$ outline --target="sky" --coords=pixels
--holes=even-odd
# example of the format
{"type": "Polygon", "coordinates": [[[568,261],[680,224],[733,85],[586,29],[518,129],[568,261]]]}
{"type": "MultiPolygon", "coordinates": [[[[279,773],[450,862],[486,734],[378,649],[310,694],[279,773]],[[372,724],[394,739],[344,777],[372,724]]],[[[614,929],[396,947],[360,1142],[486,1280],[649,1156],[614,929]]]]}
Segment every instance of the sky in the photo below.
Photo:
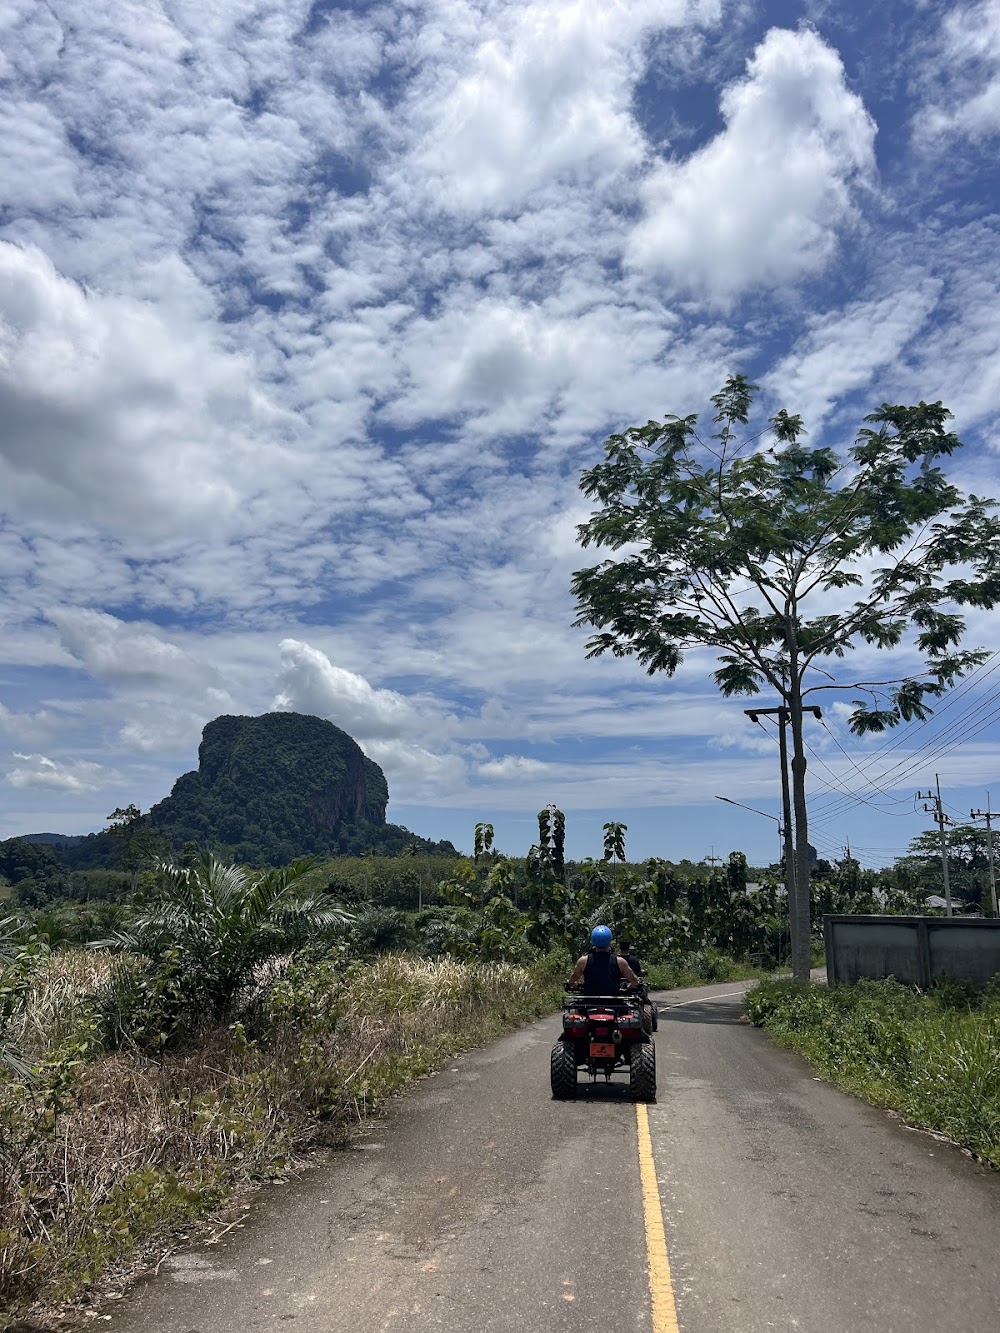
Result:
{"type": "MultiPolygon", "coordinates": [[[[1000,2],[691,0],[57,0],[7,0],[0,22],[0,835],[98,830],[116,805],[151,806],[195,763],[202,727],[216,715],[287,709],[324,716],[353,735],[388,776],[391,820],[470,850],[475,821],[492,821],[501,850],[522,855],[536,836],[535,812],[552,801],[566,812],[568,854],[600,856],[604,821],[625,821],[629,856],[698,859],[742,849],[756,865],[777,858],[778,767],[775,735],[716,692],[705,656],[691,655],[674,678],[648,678],[634,659],[585,659],[586,629],[573,627],[572,571],[592,561],[576,537],[590,510],[577,482],[612,431],[668,413],[703,413],[730,372],[760,383],[762,410],[801,412],[812,444],[849,445],[864,415],[882,402],[945,401],[966,446],[948,471],[963,488],[997,495],[1000,403],[1000,2]]],[[[886,865],[933,822],[914,797],[940,777],[946,809],[956,820],[1000,797],[1000,656],[942,702],[933,720],[861,742],[846,729],[847,706],[832,706],[809,731],[811,841],[827,857],[849,844],[863,865],[886,865]]],[[[995,617],[977,613],[967,641],[1000,651],[995,617]]]]}

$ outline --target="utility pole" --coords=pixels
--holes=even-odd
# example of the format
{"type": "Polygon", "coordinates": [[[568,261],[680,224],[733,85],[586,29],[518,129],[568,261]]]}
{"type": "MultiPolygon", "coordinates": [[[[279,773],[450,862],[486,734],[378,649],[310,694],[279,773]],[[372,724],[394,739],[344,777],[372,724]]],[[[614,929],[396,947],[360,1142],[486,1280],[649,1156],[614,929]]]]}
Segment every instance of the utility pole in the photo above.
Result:
{"type": "Polygon", "coordinates": [[[944,889],[947,916],[951,917],[953,913],[950,889],[947,849],[946,826],[955,822],[944,813],[941,799],[939,775],[936,774],[936,792],[929,790],[925,793],[918,791],[917,799],[925,801],[924,810],[932,815],[938,825],[940,841],[944,889]]]}
{"type": "Polygon", "coordinates": [[[1000,916],[998,909],[998,901],[994,863],[994,852],[992,840],[991,823],[992,818],[998,817],[998,813],[990,811],[990,793],[987,791],[987,811],[975,810],[970,811],[970,819],[984,819],[986,823],[987,841],[992,907],[992,914],[994,918],[1000,916]]]}
{"type": "Polygon", "coordinates": [[[703,863],[708,863],[712,866],[713,872],[716,865],[721,863],[723,858],[720,856],[716,856],[714,852],[714,843],[712,846],[711,854],[702,858],[703,863]]]}
{"type": "MultiPolygon", "coordinates": [[[[781,779],[783,839],[786,889],[789,905],[789,922],[792,945],[792,961],[793,979],[802,982],[809,982],[811,943],[808,933],[800,928],[800,921],[808,924],[810,906],[809,883],[798,884],[795,871],[786,730],[789,719],[789,709],[784,705],[772,708],[756,708],[743,710],[753,723],[757,723],[760,716],[776,716],[778,723],[780,775],[781,779]]],[[[803,706],[802,712],[812,712],[817,719],[822,717],[819,706],[803,706]]]]}

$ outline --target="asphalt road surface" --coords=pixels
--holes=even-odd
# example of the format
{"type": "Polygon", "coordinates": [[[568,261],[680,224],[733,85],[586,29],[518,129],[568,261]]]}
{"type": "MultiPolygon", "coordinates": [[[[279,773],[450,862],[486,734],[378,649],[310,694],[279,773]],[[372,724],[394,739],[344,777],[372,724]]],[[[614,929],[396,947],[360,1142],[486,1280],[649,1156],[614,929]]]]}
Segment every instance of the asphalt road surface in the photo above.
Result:
{"type": "Polygon", "coordinates": [[[113,1333],[237,1333],[285,1328],[294,1333],[533,1333],[537,1330],[751,1333],[774,1329],[827,1333],[981,1333],[1000,1328],[1000,1179],[948,1144],[916,1131],[814,1079],[807,1065],[743,1022],[738,984],[661,995],[657,1043],[659,1102],[645,1109],[632,1105],[624,1083],[598,1086],[570,1104],[550,1100],[547,1060],[559,1019],[546,1019],[482,1050],[463,1055],[400,1098],[341,1155],[290,1184],[262,1192],[243,1224],[210,1246],[174,1255],[111,1311],[113,1333]]]}

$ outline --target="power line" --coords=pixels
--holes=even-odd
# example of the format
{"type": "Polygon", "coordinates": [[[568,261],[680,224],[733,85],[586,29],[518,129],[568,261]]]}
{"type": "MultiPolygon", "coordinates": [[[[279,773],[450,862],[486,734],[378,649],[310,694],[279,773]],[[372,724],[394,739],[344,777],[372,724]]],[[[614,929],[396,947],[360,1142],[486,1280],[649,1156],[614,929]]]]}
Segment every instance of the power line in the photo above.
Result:
{"type": "MultiPolygon", "coordinates": [[[[818,849],[827,852],[836,854],[842,851],[844,844],[835,842],[829,834],[814,834],[813,822],[810,817],[809,826],[809,842],[818,849]]],[[[763,731],[778,745],[778,737],[770,734],[759,718],[754,718],[763,731]]],[[[825,780],[814,774],[814,781],[834,791],[825,780]]],[[[880,869],[881,867],[869,862],[864,868],[871,869],[880,869]]],[[[880,813],[884,813],[881,807],[865,801],[880,813]]],[[[811,753],[815,753],[807,743],[806,744],[811,753]]],[[[835,859],[840,859],[835,855],[835,859]]]]}
{"type": "MultiPolygon", "coordinates": [[[[947,755],[970,739],[982,733],[991,722],[1000,717],[1000,689],[980,707],[980,716],[973,719],[973,709],[964,714],[930,742],[927,746],[911,753],[890,768],[878,774],[881,782],[891,778],[894,784],[901,784],[919,769],[947,755]],[[981,707],[996,705],[984,718],[981,714],[981,707]]],[[[820,817],[827,817],[842,813],[846,807],[841,800],[820,812],[820,817]]]]}
{"type": "Polygon", "coordinates": [[[863,797],[841,784],[838,776],[808,742],[804,741],[804,746],[818,763],[829,773],[832,781],[827,781],[814,772],[813,781],[840,798],[847,798],[846,810],[852,804],[858,803],[867,805],[881,813],[894,814],[898,812],[886,811],[884,807],[863,797]]]}
{"type": "MultiPolygon", "coordinates": [[[[938,722],[956,703],[1000,668],[1000,649],[978,667],[946,696],[945,703],[929,717],[924,719],[914,728],[909,728],[890,744],[868,753],[865,757],[871,762],[882,759],[908,741],[912,740],[914,733],[938,722]]],[[[921,747],[878,775],[882,783],[891,777],[894,783],[899,783],[923,761],[925,747],[921,747]],[[907,764],[911,765],[906,774],[898,773],[907,764]]],[[[964,712],[945,727],[927,745],[927,758],[932,758],[936,748],[964,729],[977,710],[975,707],[964,712]]],[[[1000,689],[987,698],[978,708],[990,707],[1000,699],[1000,689]]],[[[839,811],[846,808],[842,802],[835,802],[828,810],[816,812],[820,814],[834,813],[834,807],[839,811]]],[[[967,738],[964,732],[960,739],[967,738]]]]}
{"type": "Polygon", "coordinates": [[[860,766],[844,746],[823,718],[821,723],[837,747],[848,760],[855,770],[872,789],[887,797],[894,803],[904,803],[898,798],[891,797],[890,793],[876,783],[860,766]]]}
{"type": "MultiPolygon", "coordinates": [[[[920,720],[914,727],[908,727],[892,741],[876,750],[865,752],[865,757],[871,761],[882,759],[912,738],[914,734],[939,723],[944,715],[954,707],[959,699],[963,698],[986,679],[1000,669],[1000,660],[996,660],[993,666],[987,667],[989,662],[1000,658],[1000,649],[971,672],[945,696],[945,701],[927,717],[920,720]]],[[[959,723],[969,716],[969,713],[963,713],[959,723]]]]}

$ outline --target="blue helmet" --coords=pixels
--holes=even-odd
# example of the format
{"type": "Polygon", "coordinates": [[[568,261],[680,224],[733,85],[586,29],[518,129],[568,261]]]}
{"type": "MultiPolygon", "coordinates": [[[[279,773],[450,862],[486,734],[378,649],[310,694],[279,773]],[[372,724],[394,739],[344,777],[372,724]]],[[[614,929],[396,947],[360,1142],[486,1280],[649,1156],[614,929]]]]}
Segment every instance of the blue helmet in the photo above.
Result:
{"type": "Polygon", "coordinates": [[[607,925],[598,925],[592,930],[591,937],[591,944],[596,948],[609,948],[612,940],[612,931],[607,925]]]}

